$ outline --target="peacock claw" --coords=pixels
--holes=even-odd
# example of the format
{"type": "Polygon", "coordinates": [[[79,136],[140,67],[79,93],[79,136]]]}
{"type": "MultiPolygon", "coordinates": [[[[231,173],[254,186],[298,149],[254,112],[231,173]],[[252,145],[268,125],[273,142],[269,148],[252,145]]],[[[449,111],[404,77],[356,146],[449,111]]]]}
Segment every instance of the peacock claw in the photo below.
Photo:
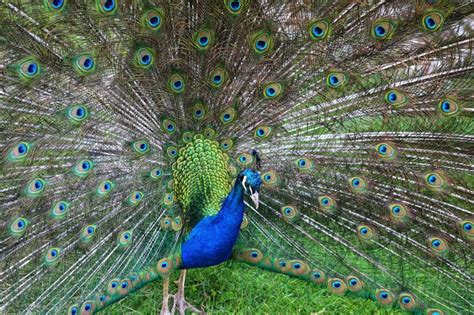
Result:
{"type": "Polygon", "coordinates": [[[199,309],[188,302],[185,299],[184,295],[178,293],[173,296],[174,301],[173,306],[171,312],[171,314],[175,314],[176,310],[177,310],[180,315],[184,315],[186,310],[190,310],[194,313],[203,314],[201,315],[206,314],[205,312],[199,309]]]}
{"type": "Polygon", "coordinates": [[[186,310],[190,310],[194,313],[202,314],[206,314],[205,312],[199,309],[191,304],[185,300],[184,293],[185,280],[186,274],[186,270],[182,270],[179,279],[176,283],[178,285],[178,289],[177,293],[173,295],[169,293],[169,278],[165,278],[163,282],[163,300],[160,315],[173,315],[178,311],[180,315],[184,315],[186,310]],[[171,313],[168,306],[169,298],[173,298],[173,305],[171,311],[171,313]]]}

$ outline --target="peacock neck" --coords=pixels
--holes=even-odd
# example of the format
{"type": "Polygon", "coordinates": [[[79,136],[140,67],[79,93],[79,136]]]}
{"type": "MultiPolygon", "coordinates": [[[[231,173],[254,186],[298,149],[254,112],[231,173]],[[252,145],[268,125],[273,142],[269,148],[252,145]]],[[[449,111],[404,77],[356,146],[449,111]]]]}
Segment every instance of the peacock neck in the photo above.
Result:
{"type": "Polygon", "coordinates": [[[237,180],[235,183],[233,188],[226,198],[222,205],[221,209],[216,216],[217,218],[234,217],[237,219],[240,218],[238,225],[240,226],[241,222],[243,218],[244,208],[244,190],[240,182],[237,180]]]}
{"type": "Polygon", "coordinates": [[[224,201],[220,211],[215,215],[205,217],[199,221],[189,234],[186,239],[181,248],[182,260],[182,268],[187,269],[204,267],[216,265],[225,261],[231,257],[233,248],[237,240],[243,218],[244,210],[244,191],[240,182],[236,181],[235,185],[224,201]]]}

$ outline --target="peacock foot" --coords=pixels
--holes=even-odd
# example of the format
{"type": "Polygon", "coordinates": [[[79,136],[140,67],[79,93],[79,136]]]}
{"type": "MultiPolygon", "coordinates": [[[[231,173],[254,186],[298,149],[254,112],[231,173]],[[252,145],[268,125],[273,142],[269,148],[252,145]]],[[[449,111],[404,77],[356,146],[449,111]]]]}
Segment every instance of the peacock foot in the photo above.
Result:
{"type": "Polygon", "coordinates": [[[177,293],[173,295],[169,293],[169,278],[165,278],[163,282],[163,300],[160,315],[168,315],[175,314],[177,310],[180,315],[184,315],[186,310],[190,310],[194,313],[202,314],[206,314],[204,311],[199,309],[191,304],[185,300],[184,293],[185,282],[186,274],[186,270],[182,270],[178,282],[178,288],[177,293]],[[170,313],[169,308],[169,297],[173,298],[173,305],[170,313]]]}
{"type": "Polygon", "coordinates": [[[185,300],[185,298],[183,294],[178,293],[173,296],[174,300],[173,306],[171,312],[171,314],[175,314],[176,310],[177,310],[180,315],[184,315],[186,310],[190,310],[194,313],[202,314],[206,314],[204,311],[199,309],[191,304],[185,300]]]}

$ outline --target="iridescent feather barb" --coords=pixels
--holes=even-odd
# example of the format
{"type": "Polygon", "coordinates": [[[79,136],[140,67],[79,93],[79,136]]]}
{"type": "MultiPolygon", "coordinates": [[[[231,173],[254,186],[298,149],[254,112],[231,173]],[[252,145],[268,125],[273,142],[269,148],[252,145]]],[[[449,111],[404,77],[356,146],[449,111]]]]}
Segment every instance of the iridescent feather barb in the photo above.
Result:
{"type": "MultiPolygon", "coordinates": [[[[0,131],[1,135],[0,212],[0,312],[89,314],[103,309],[154,280],[164,280],[164,311],[168,311],[168,277],[178,269],[205,267],[230,259],[308,281],[335,294],[368,298],[384,307],[429,314],[468,313],[473,309],[472,276],[474,151],[472,52],[474,28],[474,6],[466,1],[289,1],[225,0],[219,1],[13,0],[0,5],[0,131]]],[[[182,271],[172,311],[197,310],[184,300],[185,271],[182,271]]]]}

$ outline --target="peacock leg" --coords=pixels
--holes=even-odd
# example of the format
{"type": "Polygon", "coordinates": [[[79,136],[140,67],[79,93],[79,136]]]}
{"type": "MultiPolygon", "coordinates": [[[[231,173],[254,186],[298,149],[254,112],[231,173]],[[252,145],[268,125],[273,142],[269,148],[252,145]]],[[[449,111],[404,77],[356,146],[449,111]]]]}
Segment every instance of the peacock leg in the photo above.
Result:
{"type": "Polygon", "coordinates": [[[168,304],[170,295],[169,292],[169,279],[167,276],[164,280],[163,278],[163,296],[162,307],[160,313],[160,315],[169,315],[172,313],[170,313],[168,304]]]}
{"type": "Polygon", "coordinates": [[[185,310],[188,309],[192,311],[193,312],[201,314],[205,314],[205,312],[197,308],[186,301],[184,296],[184,292],[186,273],[187,269],[183,269],[185,270],[182,270],[178,281],[178,288],[177,292],[174,296],[174,301],[171,313],[174,314],[177,307],[177,309],[180,315],[184,315],[185,314],[185,310]]]}

